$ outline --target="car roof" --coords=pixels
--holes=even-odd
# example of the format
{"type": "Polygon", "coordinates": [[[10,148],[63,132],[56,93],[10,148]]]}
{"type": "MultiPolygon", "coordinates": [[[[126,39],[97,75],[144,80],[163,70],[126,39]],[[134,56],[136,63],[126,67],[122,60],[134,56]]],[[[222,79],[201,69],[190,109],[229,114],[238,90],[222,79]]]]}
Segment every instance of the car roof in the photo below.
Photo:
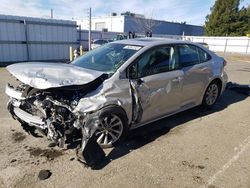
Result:
{"type": "Polygon", "coordinates": [[[94,39],[93,41],[95,42],[96,41],[107,41],[111,39],[94,39]]]}
{"type": "Polygon", "coordinates": [[[205,45],[203,44],[207,45],[207,43],[203,42],[196,42],[199,44],[205,45]]]}
{"type": "Polygon", "coordinates": [[[185,41],[172,39],[166,38],[134,38],[136,39],[119,40],[112,43],[126,44],[130,45],[145,46],[151,46],[165,44],[174,44],[172,43],[176,44],[191,43],[190,41],[185,41]]]}

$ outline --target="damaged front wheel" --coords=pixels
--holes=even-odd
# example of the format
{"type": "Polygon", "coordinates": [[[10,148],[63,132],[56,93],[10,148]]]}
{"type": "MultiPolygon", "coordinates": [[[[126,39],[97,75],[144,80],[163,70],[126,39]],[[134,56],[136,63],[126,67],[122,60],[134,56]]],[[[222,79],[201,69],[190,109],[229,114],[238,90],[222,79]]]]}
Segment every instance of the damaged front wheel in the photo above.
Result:
{"type": "Polygon", "coordinates": [[[99,123],[98,128],[96,131],[96,135],[98,144],[103,148],[108,148],[113,146],[122,140],[126,136],[128,131],[128,127],[126,115],[124,111],[118,107],[108,107],[110,108],[106,108],[101,112],[100,119],[100,125],[99,123]]]}

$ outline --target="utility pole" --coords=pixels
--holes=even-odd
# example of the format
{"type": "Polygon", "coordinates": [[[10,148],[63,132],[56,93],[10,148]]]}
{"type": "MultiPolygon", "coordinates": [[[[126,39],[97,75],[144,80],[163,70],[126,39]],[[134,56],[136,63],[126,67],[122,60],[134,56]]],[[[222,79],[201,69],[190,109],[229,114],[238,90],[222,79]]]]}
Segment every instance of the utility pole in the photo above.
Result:
{"type": "Polygon", "coordinates": [[[91,20],[92,22],[91,17],[91,7],[89,10],[89,31],[88,35],[90,36],[88,36],[89,40],[88,42],[89,44],[89,52],[91,49],[91,20]]]}
{"type": "Polygon", "coordinates": [[[50,14],[52,20],[53,18],[53,9],[51,7],[51,16],[50,14]]]}

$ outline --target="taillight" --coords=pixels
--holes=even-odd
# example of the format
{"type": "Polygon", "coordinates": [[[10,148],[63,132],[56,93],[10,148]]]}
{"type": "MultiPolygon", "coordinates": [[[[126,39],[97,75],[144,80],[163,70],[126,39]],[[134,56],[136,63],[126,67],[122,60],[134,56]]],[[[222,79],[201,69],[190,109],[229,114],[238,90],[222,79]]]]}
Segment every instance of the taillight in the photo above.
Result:
{"type": "Polygon", "coordinates": [[[227,61],[225,59],[223,62],[223,63],[224,68],[227,64],[227,61]]]}

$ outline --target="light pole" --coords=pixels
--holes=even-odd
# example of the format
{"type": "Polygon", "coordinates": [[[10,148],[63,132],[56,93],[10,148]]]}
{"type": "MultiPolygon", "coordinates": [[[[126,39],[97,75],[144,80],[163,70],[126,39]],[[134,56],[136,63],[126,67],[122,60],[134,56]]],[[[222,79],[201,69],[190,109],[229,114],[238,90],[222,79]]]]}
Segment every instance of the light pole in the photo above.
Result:
{"type": "Polygon", "coordinates": [[[89,39],[88,44],[88,48],[90,52],[91,48],[91,7],[89,10],[89,30],[88,37],[89,39]]]}
{"type": "Polygon", "coordinates": [[[53,9],[51,7],[50,18],[53,19],[53,9]]]}

